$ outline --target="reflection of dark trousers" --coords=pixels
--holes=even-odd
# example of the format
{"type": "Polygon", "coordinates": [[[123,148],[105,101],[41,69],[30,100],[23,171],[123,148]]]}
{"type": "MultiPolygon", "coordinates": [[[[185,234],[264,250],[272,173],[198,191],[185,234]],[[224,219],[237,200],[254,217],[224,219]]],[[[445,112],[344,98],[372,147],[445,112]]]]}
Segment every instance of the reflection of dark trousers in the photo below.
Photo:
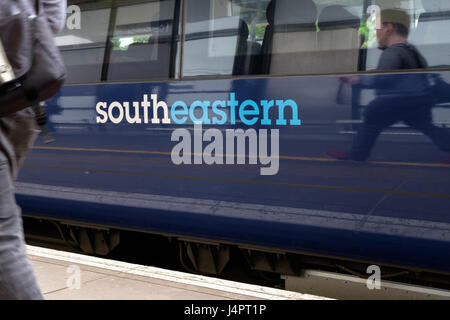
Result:
{"type": "Polygon", "coordinates": [[[15,201],[13,182],[12,181],[9,162],[2,152],[0,152],[0,299],[27,299],[43,299],[42,295],[35,278],[32,267],[26,256],[26,250],[22,225],[21,212],[15,201]]]}
{"type": "Polygon", "coordinates": [[[398,122],[402,121],[407,125],[425,134],[443,151],[450,152],[450,132],[443,128],[438,127],[432,124],[431,109],[430,103],[428,97],[416,97],[412,98],[378,98],[366,107],[365,118],[364,122],[359,129],[352,146],[351,153],[353,160],[364,161],[368,158],[377,138],[384,129],[398,122]]]}

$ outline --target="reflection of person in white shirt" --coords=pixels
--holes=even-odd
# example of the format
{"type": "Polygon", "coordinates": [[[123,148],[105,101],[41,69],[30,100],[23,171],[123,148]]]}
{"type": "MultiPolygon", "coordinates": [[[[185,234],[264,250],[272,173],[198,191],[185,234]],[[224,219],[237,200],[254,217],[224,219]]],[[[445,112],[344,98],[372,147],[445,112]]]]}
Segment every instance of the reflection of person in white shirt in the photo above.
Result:
{"type": "MultiPolygon", "coordinates": [[[[16,204],[14,195],[13,180],[17,174],[18,168],[32,144],[37,132],[35,116],[30,107],[0,119],[0,299],[43,299],[31,265],[27,258],[26,253],[20,207],[16,204]]],[[[54,33],[61,31],[65,25],[66,11],[66,0],[39,0],[40,6],[47,18],[50,26],[54,33]]],[[[36,15],[34,8],[35,1],[27,0],[1,0],[0,7],[0,19],[16,14],[21,11],[36,15]]]]}

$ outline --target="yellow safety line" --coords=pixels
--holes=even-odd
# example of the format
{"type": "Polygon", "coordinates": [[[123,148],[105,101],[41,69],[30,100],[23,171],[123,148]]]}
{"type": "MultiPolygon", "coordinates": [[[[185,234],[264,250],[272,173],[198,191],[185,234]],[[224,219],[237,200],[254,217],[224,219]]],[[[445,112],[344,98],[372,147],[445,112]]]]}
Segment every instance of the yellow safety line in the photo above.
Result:
{"type": "MultiPolygon", "coordinates": [[[[161,155],[166,155],[170,156],[171,152],[154,151],[138,150],[123,150],[113,149],[91,148],[58,147],[52,147],[34,146],[33,149],[40,150],[70,151],[98,152],[120,153],[129,154],[138,154],[161,155]]],[[[432,163],[404,162],[380,161],[369,161],[366,163],[373,164],[385,165],[404,166],[408,166],[442,168],[450,168],[450,165],[446,164],[432,163]]],[[[279,156],[279,159],[288,160],[306,161],[327,162],[332,163],[341,162],[343,161],[335,159],[329,158],[312,157],[292,156],[279,156]]],[[[259,156],[245,155],[236,155],[239,157],[253,158],[259,156]]],[[[193,155],[202,156],[201,154],[189,153],[189,155],[193,155]]],[[[219,156],[227,156],[227,154],[223,155],[216,155],[219,156]]]]}
{"type": "Polygon", "coordinates": [[[72,171],[79,171],[95,173],[107,173],[127,175],[131,175],[155,177],[185,179],[205,181],[228,182],[248,184],[266,185],[292,187],[336,190],[347,191],[354,191],[376,193],[385,193],[403,195],[408,195],[428,197],[450,198],[450,194],[430,193],[413,192],[393,190],[383,189],[362,188],[352,187],[346,187],[322,185],[316,185],[304,184],[281,182],[248,180],[227,178],[207,177],[183,176],[179,175],[136,172],[123,171],[90,169],[80,168],[70,168],[51,166],[23,165],[27,168],[42,169],[48,169],[72,171]]]}

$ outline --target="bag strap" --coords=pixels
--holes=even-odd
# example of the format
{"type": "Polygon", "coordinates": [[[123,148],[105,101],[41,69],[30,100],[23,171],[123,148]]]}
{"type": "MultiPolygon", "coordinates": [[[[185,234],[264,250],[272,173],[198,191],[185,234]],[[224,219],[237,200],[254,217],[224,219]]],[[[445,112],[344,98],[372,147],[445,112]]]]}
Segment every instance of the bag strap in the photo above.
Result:
{"type": "MultiPolygon", "coordinates": [[[[405,45],[408,49],[414,56],[416,60],[419,65],[419,67],[424,69],[428,68],[428,66],[423,64],[423,59],[421,59],[417,50],[415,47],[407,43],[405,43],[405,45]]],[[[435,82],[438,81],[443,81],[440,75],[439,74],[431,73],[428,75],[431,80],[432,78],[435,82]]]]}
{"type": "Polygon", "coordinates": [[[40,3],[40,1],[39,0],[35,0],[34,2],[36,15],[39,15],[41,10],[40,3]]]}
{"type": "Polygon", "coordinates": [[[424,63],[415,47],[408,43],[403,43],[402,45],[411,53],[412,53],[420,69],[426,69],[428,66],[425,64],[424,63]]]}

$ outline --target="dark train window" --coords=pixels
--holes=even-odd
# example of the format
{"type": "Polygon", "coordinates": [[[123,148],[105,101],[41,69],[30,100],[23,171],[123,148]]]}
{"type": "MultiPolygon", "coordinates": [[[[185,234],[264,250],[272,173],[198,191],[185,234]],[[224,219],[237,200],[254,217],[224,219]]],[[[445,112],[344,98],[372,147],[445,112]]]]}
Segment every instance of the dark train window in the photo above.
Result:
{"type": "Polygon", "coordinates": [[[183,77],[200,76],[270,74],[281,75],[348,72],[358,72],[361,43],[360,29],[364,8],[364,0],[295,0],[232,0],[187,0],[183,63],[183,77]]]}
{"type": "Polygon", "coordinates": [[[171,67],[175,68],[173,49],[175,50],[172,39],[174,24],[175,4],[175,0],[166,0],[164,1],[148,1],[127,5],[121,5],[117,9],[113,34],[110,40],[111,48],[108,62],[108,71],[107,80],[136,80],[159,79],[166,79],[170,77],[171,67]]]}
{"type": "Polygon", "coordinates": [[[363,16],[363,0],[343,0],[339,1],[319,0],[300,0],[296,1],[282,0],[271,0],[267,7],[266,14],[268,25],[265,32],[262,47],[263,74],[278,74],[282,75],[299,74],[354,72],[358,70],[358,59],[361,46],[361,38],[359,34],[360,23],[363,16]]]}
{"type": "Polygon", "coordinates": [[[133,80],[164,79],[169,78],[174,75],[177,43],[173,41],[173,34],[176,0],[147,1],[120,0],[122,1],[97,1],[91,2],[69,1],[68,22],[65,29],[56,38],[68,71],[68,83],[88,82],[133,80]],[[74,23],[74,13],[73,8],[80,10],[78,15],[79,23],[74,23]]]}
{"type": "Polygon", "coordinates": [[[84,82],[141,80],[178,78],[251,75],[256,74],[283,75],[329,74],[362,72],[377,69],[381,53],[377,46],[376,25],[371,8],[375,2],[379,10],[396,8],[404,11],[410,16],[410,32],[408,41],[416,46],[427,62],[429,68],[450,68],[450,2],[446,0],[380,0],[376,1],[358,0],[184,0],[184,15],[180,13],[181,0],[119,0],[86,2],[69,1],[69,5],[76,4],[81,8],[81,28],[67,28],[56,38],[68,70],[68,82],[84,82]],[[184,36],[181,48],[179,40],[182,31],[184,36]],[[184,17],[184,27],[180,26],[180,17],[184,17]]]}
{"type": "Polygon", "coordinates": [[[408,41],[416,46],[426,60],[429,68],[450,68],[450,62],[450,2],[446,0],[384,0],[374,1],[352,0],[271,0],[267,5],[265,16],[268,24],[264,33],[261,55],[262,74],[286,75],[293,74],[318,74],[359,72],[377,69],[381,52],[377,38],[377,18],[382,10],[394,9],[403,11],[407,16],[406,26],[410,29],[408,41]]]}
{"type": "MultiPolygon", "coordinates": [[[[62,33],[56,36],[56,42],[59,47],[68,72],[67,82],[94,82],[101,81],[101,77],[105,52],[109,21],[110,21],[111,8],[104,2],[100,4],[85,4],[77,6],[76,9],[81,9],[81,11],[69,10],[68,15],[68,21],[66,26],[62,33]]],[[[78,3],[73,1],[68,4],[78,3]]]]}
{"type": "MultiPolygon", "coordinates": [[[[450,68],[450,35],[448,31],[450,28],[450,2],[447,0],[409,0],[405,1],[385,1],[380,4],[380,9],[400,9],[409,15],[409,31],[408,42],[414,45],[425,59],[429,68],[450,68]]],[[[377,44],[375,26],[373,25],[370,31],[371,36],[369,41],[371,45],[367,51],[366,58],[366,70],[376,69],[381,53],[377,48],[377,44]]]]}
{"type": "Polygon", "coordinates": [[[412,13],[412,28],[410,38],[410,42],[414,44],[425,58],[430,68],[450,68],[450,33],[448,32],[450,29],[450,1],[446,0],[424,0],[420,1],[416,1],[414,9],[412,13]]]}
{"type": "Polygon", "coordinates": [[[242,0],[187,0],[186,5],[186,15],[182,73],[183,77],[238,75],[255,74],[260,65],[258,59],[260,53],[265,24],[264,12],[268,1],[242,0]]]}

